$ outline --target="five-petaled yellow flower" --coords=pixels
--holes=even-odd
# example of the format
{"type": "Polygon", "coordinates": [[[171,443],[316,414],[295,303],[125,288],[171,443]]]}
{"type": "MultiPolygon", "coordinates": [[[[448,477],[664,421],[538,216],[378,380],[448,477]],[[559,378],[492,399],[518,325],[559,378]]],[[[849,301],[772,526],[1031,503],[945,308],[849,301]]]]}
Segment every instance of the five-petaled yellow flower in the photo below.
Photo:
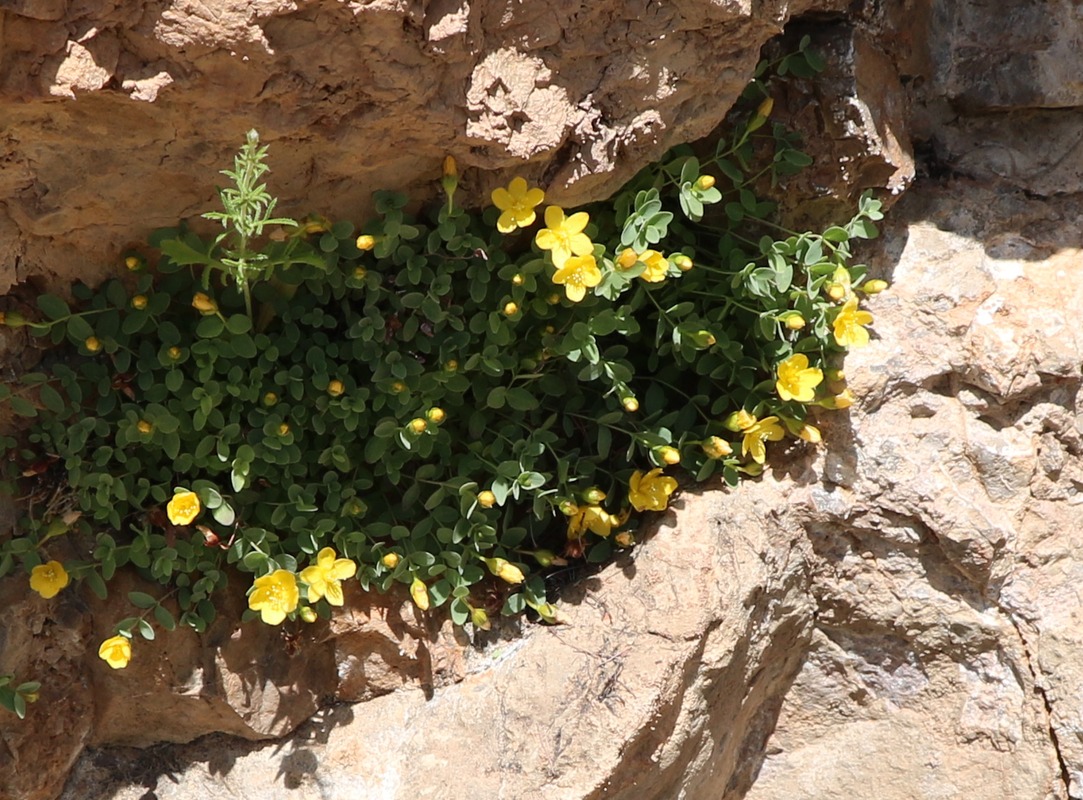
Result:
{"type": "Polygon", "coordinates": [[[668,272],[669,264],[667,260],[660,252],[653,250],[647,250],[639,256],[639,260],[645,264],[645,270],[639,275],[643,281],[652,283],[664,281],[668,272]]]}
{"type": "Polygon", "coordinates": [[[332,606],[342,606],[344,602],[341,580],[355,576],[357,567],[354,561],[344,558],[337,558],[334,548],[324,547],[317,555],[316,564],[301,571],[300,577],[307,585],[307,597],[309,602],[316,602],[323,596],[332,606]]]}
{"type": "Polygon", "coordinates": [[[618,516],[610,514],[598,505],[587,505],[578,507],[568,520],[568,539],[576,539],[582,537],[585,532],[589,531],[604,538],[609,536],[614,526],[622,524],[623,520],[618,516]]]}
{"type": "Polygon", "coordinates": [[[502,212],[497,223],[498,230],[503,233],[510,233],[519,228],[527,228],[536,221],[535,207],[542,203],[545,197],[543,190],[539,188],[529,188],[526,180],[520,177],[515,177],[506,188],[500,187],[493,190],[491,197],[493,204],[502,212]]]}
{"type": "Polygon", "coordinates": [[[873,323],[873,317],[871,313],[858,309],[858,302],[856,297],[851,297],[841,308],[834,321],[834,337],[838,345],[845,347],[862,347],[867,345],[869,341],[869,333],[863,326],[873,323]]]}
{"type": "Polygon", "coordinates": [[[776,390],[783,401],[795,400],[802,403],[811,402],[815,396],[815,389],[823,380],[823,372],[818,368],[810,368],[807,356],[798,352],[778,364],[777,372],[776,390]]]}
{"type": "Polygon", "coordinates": [[[759,464],[764,464],[766,456],[765,440],[774,441],[780,441],[786,435],[777,416],[769,416],[759,420],[755,420],[747,427],[742,430],[743,437],[742,446],[742,456],[751,453],[753,460],[759,464]]]}
{"type": "Polygon", "coordinates": [[[46,599],[50,599],[54,597],[70,583],[70,577],[61,563],[52,559],[47,563],[36,566],[32,569],[29,584],[31,589],[46,599]]]}
{"type": "Polygon", "coordinates": [[[600,284],[602,276],[592,253],[587,255],[569,257],[553,276],[553,284],[564,285],[567,298],[573,302],[580,302],[585,296],[587,288],[592,288],[600,284]]]}
{"type": "Polygon", "coordinates": [[[677,481],[671,477],[662,475],[662,468],[654,468],[645,474],[638,470],[634,472],[629,481],[629,500],[634,508],[638,511],[662,511],[667,508],[669,496],[677,489],[677,481]]]}
{"type": "Polygon", "coordinates": [[[173,498],[168,502],[166,511],[169,521],[175,525],[190,525],[201,512],[201,506],[199,498],[193,491],[183,490],[174,494],[173,498]]]}
{"type": "Polygon", "coordinates": [[[593,253],[593,244],[587,235],[583,233],[589,221],[589,215],[585,212],[578,212],[566,218],[562,208],[550,205],[545,212],[544,218],[547,227],[542,229],[536,234],[535,241],[539,248],[551,251],[553,264],[559,269],[572,255],[583,256],[593,253]]]}
{"type": "Polygon", "coordinates": [[[103,641],[98,651],[99,657],[105,661],[112,669],[120,669],[127,666],[131,658],[131,644],[129,639],[121,635],[116,635],[103,641]]]}
{"type": "Polygon", "coordinates": [[[278,625],[293,611],[298,607],[299,593],[295,574],[279,568],[270,574],[255,579],[254,588],[249,597],[248,603],[250,610],[259,611],[263,622],[272,625],[278,625]]]}

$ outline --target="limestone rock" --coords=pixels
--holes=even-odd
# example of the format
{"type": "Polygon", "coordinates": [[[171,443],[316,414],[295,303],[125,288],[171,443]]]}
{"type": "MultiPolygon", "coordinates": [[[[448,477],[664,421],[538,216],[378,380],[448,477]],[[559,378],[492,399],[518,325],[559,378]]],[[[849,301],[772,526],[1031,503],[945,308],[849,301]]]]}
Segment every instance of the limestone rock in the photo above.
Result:
{"type": "Polygon", "coordinates": [[[517,173],[545,185],[553,203],[576,204],[606,196],[669,147],[704,136],[716,126],[749,79],[763,45],[793,13],[843,7],[841,0],[743,2],[692,0],[638,8],[616,3],[509,4],[501,0],[341,2],[337,0],[227,0],[216,2],[63,3],[6,2],[0,14],[0,233],[0,291],[34,275],[60,286],[76,277],[92,283],[115,271],[119,253],[154,229],[217,207],[213,184],[253,126],[272,147],[271,190],[284,199],[283,212],[365,218],[373,190],[389,188],[421,196],[434,194],[445,154],[455,155],[465,172],[460,197],[480,203],[497,184],[517,173]]]}

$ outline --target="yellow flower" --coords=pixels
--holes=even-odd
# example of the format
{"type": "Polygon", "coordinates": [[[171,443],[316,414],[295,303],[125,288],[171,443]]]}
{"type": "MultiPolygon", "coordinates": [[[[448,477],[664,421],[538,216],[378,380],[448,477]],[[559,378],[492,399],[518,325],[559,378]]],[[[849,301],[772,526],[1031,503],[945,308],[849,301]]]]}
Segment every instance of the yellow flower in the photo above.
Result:
{"type": "Polygon", "coordinates": [[[412,433],[419,435],[425,432],[428,426],[426,420],[419,417],[411,420],[409,424],[409,428],[412,433]]]}
{"type": "Polygon", "coordinates": [[[887,289],[888,285],[887,281],[879,279],[874,279],[866,282],[861,288],[867,294],[877,294],[887,289]]]}
{"type": "Polygon", "coordinates": [[[695,187],[701,191],[706,191],[713,187],[717,181],[712,175],[706,174],[700,176],[695,183],[695,187]]]}
{"type": "Polygon", "coordinates": [[[616,261],[616,265],[620,268],[624,270],[630,269],[638,262],[639,258],[638,254],[631,248],[625,248],[619,255],[616,261]]]}
{"type": "Polygon", "coordinates": [[[620,518],[607,512],[598,505],[579,506],[569,518],[568,539],[580,538],[586,530],[603,537],[608,537],[613,527],[622,523],[620,518]]]}
{"type": "Polygon", "coordinates": [[[639,260],[644,263],[646,267],[639,277],[646,282],[654,283],[664,281],[668,271],[669,264],[665,257],[659,252],[654,250],[648,250],[639,256],[639,260]]]}
{"type": "Polygon", "coordinates": [[[144,295],[135,295],[131,300],[132,307],[137,310],[142,310],[146,308],[148,303],[148,298],[144,295]]]}
{"type": "Polygon", "coordinates": [[[491,624],[488,615],[484,609],[468,606],[470,613],[472,623],[476,628],[487,631],[491,629],[491,624]]]}
{"type": "Polygon", "coordinates": [[[284,621],[287,615],[298,607],[299,595],[295,574],[279,568],[270,574],[255,579],[248,603],[250,609],[260,612],[262,621],[267,624],[277,625],[284,621]]]}
{"type": "Polygon", "coordinates": [[[518,305],[514,302],[507,302],[503,308],[503,313],[507,316],[511,317],[518,313],[519,309],[518,305]]]}
{"type": "Polygon", "coordinates": [[[593,243],[583,232],[589,221],[589,215],[585,212],[578,212],[566,218],[562,208],[550,205],[545,212],[545,222],[547,227],[542,229],[536,234],[535,241],[539,248],[551,251],[552,261],[559,269],[572,255],[583,256],[593,253],[593,243]]]}
{"type": "Polygon", "coordinates": [[[756,417],[743,409],[742,409],[732,413],[723,421],[723,426],[729,430],[735,432],[743,430],[756,423],[756,417]]]}
{"type": "Polygon", "coordinates": [[[858,309],[858,302],[856,297],[851,297],[841,308],[834,322],[834,337],[838,345],[844,347],[863,347],[869,343],[869,333],[863,326],[873,323],[873,317],[869,312],[858,309]]]}
{"type": "Polygon", "coordinates": [[[674,257],[674,263],[681,272],[688,272],[694,267],[694,263],[688,255],[680,254],[674,257]]]}
{"type": "Polygon", "coordinates": [[[371,250],[375,247],[376,241],[374,236],[365,234],[367,235],[362,235],[357,238],[355,243],[358,250],[365,251],[371,250]]]}
{"type": "Polygon", "coordinates": [[[100,351],[102,346],[100,340],[93,336],[85,338],[84,345],[88,352],[93,353],[100,351]]]}
{"type": "Polygon", "coordinates": [[[70,583],[70,577],[61,563],[52,559],[47,563],[36,566],[32,569],[29,584],[31,589],[46,599],[50,599],[54,597],[70,583]]]}
{"type": "Polygon", "coordinates": [[[182,356],[183,352],[179,347],[174,346],[169,348],[168,353],[169,358],[173,360],[178,360],[182,356]]]}
{"type": "Polygon", "coordinates": [[[633,413],[639,410],[639,406],[638,400],[634,397],[627,397],[622,400],[622,406],[626,412],[633,413]]]}
{"type": "Polygon", "coordinates": [[[484,561],[492,574],[511,584],[519,584],[524,582],[525,576],[519,568],[505,559],[501,558],[485,558],[484,561]]]}
{"type": "Polygon", "coordinates": [[[564,285],[567,298],[573,302],[580,302],[585,296],[587,288],[592,288],[600,284],[602,276],[593,254],[569,257],[553,276],[553,284],[564,285]]]}
{"type": "Polygon", "coordinates": [[[201,505],[198,497],[194,492],[183,490],[175,493],[172,499],[167,504],[167,514],[169,521],[175,525],[190,525],[200,513],[201,505]]]}
{"type": "Polygon", "coordinates": [[[484,490],[478,494],[478,504],[485,508],[491,508],[496,503],[496,499],[494,493],[488,490],[484,490]]]}
{"type": "Polygon", "coordinates": [[[127,666],[131,658],[131,644],[129,639],[121,635],[116,635],[102,642],[98,651],[99,657],[105,661],[112,669],[120,669],[127,666]]]}
{"type": "Polygon", "coordinates": [[[308,606],[302,607],[299,613],[302,620],[307,623],[314,623],[318,617],[315,610],[308,606]]]}
{"type": "Polygon", "coordinates": [[[427,611],[430,606],[430,600],[426,585],[423,581],[415,577],[411,583],[410,592],[412,598],[417,607],[423,611],[427,611]]]}
{"type": "Polygon", "coordinates": [[[800,353],[792,355],[778,364],[777,372],[776,390],[783,401],[795,400],[802,403],[811,402],[815,396],[815,388],[823,381],[823,373],[819,368],[809,368],[809,361],[806,355],[800,353]]]}
{"type": "Polygon", "coordinates": [[[711,459],[719,459],[732,454],[732,448],[728,442],[716,436],[712,436],[703,442],[702,447],[704,453],[711,459]]]}
{"type": "Polygon", "coordinates": [[[198,291],[193,297],[192,306],[202,314],[205,315],[215,314],[218,310],[217,303],[206,294],[198,291]]]}
{"type": "Polygon", "coordinates": [[[446,413],[442,408],[436,407],[432,407],[426,413],[426,418],[431,422],[435,424],[441,424],[446,418],[446,413]]]}
{"type": "Polygon", "coordinates": [[[677,481],[671,477],[662,475],[662,468],[655,468],[645,474],[638,470],[634,472],[629,481],[629,500],[634,508],[638,511],[664,511],[668,505],[668,498],[677,487],[677,481]]]}
{"type": "Polygon", "coordinates": [[[126,268],[133,271],[139,269],[142,265],[142,260],[134,256],[128,256],[125,260],[125,264],[126,268]]]}
{"type": "Polygon", "coordinates": [[[785,435],[784,429],[779,425],[778,416],[769,416],[759,420],[753,419],[752,424],[743,429],[742,456],[751,453],[754,461],[759,464],[763,464],[766,458],[765,445],[765,440],[780,441],[785,435]]]}
{"type": "Polygon", "coordinates": [[[141,434],[148,435],[153,431],[153,425],[149,421],[145,420],[140,420],[137,424],[137,429],[141,434]]]}
{"type": "Polygon", "coordinates": [[[333,397],[341,396],[345,391],[345,387],[342,381],[336,379],[330,381],[327,387],[327,393],[333,397]]]}
{"type": "Polygon", "coordinates": [[[287,423],[281,423],[278,427],[277,431],[278,435],[283,437],[289,434],[290,428],[287,423]]]}
{"type": "Polygon", "coordinates": [[[790,312],[785,316],[784,323],[787,329],[795,331],[800,330],[805,327],[806,321],[802,315],[796,312],[790,312]]]}
{"type": "Polygon", "coordinates": [[[681,454],[677,449],[671,446],[663,446],[658,449],[657,454],[658,458],[668,465],[675,465],[679,463],[681,459],[681,454]]]}
{"type": "Polygon", "coordinates": [[[545,194],[540,188],[529,188],[526,180],[520,177],[515,177],[506,188],[498,187],[492,191],[491,198],[494,205],[502,212],[497,223],[498,230],[502,233],[510,233],[519,228],[527,228],[536,221],[535,207],[544,202],[545,194]]]}
{"type": "Polygon", "coordinates": [[[393,569],[397,566],[401,559],[398,553],[391,552],[384,555],[381,559],[382,564],[389,569],[393,569]]]}
{"type": "Polygon", "coordinates": [[[309,602],[315,602],[324,596],[332,606],[342,606],[344,601],[341,580],[353,577],[356,573],[356,565],[354,561],[344,558],[337,558],[334,548],[326,547],[318,551],[316,564],[305,569],[300,574],[300,578],[308,585],[307,596],[309,602]]]}
{"type": "Polygon", "coordinates": [[[815,444],[822,441],[822,435],[818,428],[812,425],[805,424],[797,431],[797,436],[803,440],[815,444]]]}

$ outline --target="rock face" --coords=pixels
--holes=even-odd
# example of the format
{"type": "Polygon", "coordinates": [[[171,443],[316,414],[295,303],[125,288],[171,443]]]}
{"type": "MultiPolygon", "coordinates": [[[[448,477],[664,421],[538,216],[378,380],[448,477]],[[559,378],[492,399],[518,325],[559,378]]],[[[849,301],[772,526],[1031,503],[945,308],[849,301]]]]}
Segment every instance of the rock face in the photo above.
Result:
{"type": "Polygon", "coordinates": [[[216,2],[63,3],[24,0],[2,4],[0,20],[0,291],[34,276],[95,281],[114,270],[119,252],[151,231],[215,207],[211,178],[228,165],[249,128],[256,127],[273,151],[272,190],[287,200],[286,213],[320,212],[339,217],[365,216],[372,190],[389,188],[428,195],[435,188],[444,156],[452,153],[466,170],[463,189],[478,198],[515,173],[546,185],[554,202],[573,203],[604,197],[670,146],[702,137],[715,127],[748,81],[762,46],[792,14],[846,6],[842,0],[770,0],[754,4],[732,0],[690,0],[645,6],[596,2],[510,3],[503,0],[223,0],[216,2]]]}

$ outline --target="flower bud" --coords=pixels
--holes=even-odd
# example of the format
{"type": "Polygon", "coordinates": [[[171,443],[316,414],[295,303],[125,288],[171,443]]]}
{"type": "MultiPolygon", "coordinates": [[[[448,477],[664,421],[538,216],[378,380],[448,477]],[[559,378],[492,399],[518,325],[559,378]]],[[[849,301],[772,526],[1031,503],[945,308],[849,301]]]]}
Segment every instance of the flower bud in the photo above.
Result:
{"type": "Polygon", "coordinates": [[[734,432],[739,432],[748,428],[755,424],[757,420],[756,417],[743,409],[732,413],[722,423],[725,428],[734,432]]]}
{"type": "Polygon", "coordinates": [[[271,407],[277,404],[279,398],[275,392],[268,392],[263,396],[262,401],[263,405],[267,407],[271,407]]]}
{"type": "Polygon", "coordinates": [[[560,303],[561,299],[561,295],[558,293],[553,293],[548,296],[546,300],[548,304],[552,305],[556,305],[560,303]]]}
{"type": "Polygon", "coordinates": [[[768,118],[771,114],[773,110],[773,106],[774,102],[772,97],[768,97],[758,106],[756,113],[759,117],[768,118]]]}
{"type": "Polygon", "coordinates": [[[510,584],[519,584],[525,582],[525,577],[521,570],[515,565],[502,558],[485,558],[484,560],[491,573],[510,584]]]}
{"type": "Polygon", "coordinates": [[[671,446],[661,446],[656,451],[657,458],[668,465],[675,465],[679,463],[681,459],[680,452],[675,448],[671,446]]]}
{"type": "Polygon", "coordinates": [[[131,302],[132,307],[137,310],[142,310],[146,308],[148,303],[147,296],[139,294],[132,297],[131,302]]]}
{"type": "Polygon", "coordinates": [[[287,423],[281,423],[278,427],[277,431],[278,435],[283,437],[289,434],[290,428],[287,423]]]}
{"type": "Polygon", "coordinates": [[[193,297],[191,305],[204,315],[208,315],[217,313],[218,309],[217,305],[214,300],[210,298],[207,294],[198,291],[193,297]]]}
{"type": "Polygon", "coordinates": [[[836,283],[829,283],[824,286],[829,298],[835,301],[842,301],[846,296],[846,289],[842,284],[836,283]]]}
{"type": "Polygon", "coordinates": [[[420,610],[427,611],[430,606],[430,598],[425,583],[418,578],[415,577],[411,583],[410,592],[413,601],[420,610]]]}
{"type": "Polygon", "coordinates": [[[704,174],[699,177],[695,183],[695,188],[702,192],[710,189],[715,185],[716,181],[715,177],[708,174],[704,174]]]}
{"type": "Polygon", "coordinates": [[[149,421],[140,419],[137,425],[137,429],[139,433],[145,435],[149,435],[153,430],[153,425],[149,421]]]}
{"type": "Polygon", "coordinates": [[[877,279],[867,281],[863,286],[861,290],[870,295],[877,294],[887,289],[889,284],[886,281],[877,279]]]}
{"type": "Polygon", "coordinates": [[[625,248],[619,255],[616,261],[618,267],[627,270],[634,266],[638,260],[638,254],[631,248],[625,248]]]}
{"type": "Polygon", "coordinates": [[[717,436],[712,436],[703,442],[702,447],[704,453],[711,459],[719,459],[731,455],[733,451],[729,443],[717,436]]]}
{"type": "Polygon", "coordinates": [[[399,563],[401,559],[398,553],[390,552],[381,557],[381,562],[387,569],[394,569],[399,563]]]}
{"type": "Polygon", "coordinates": [[[637,399],[631,395],[622,399],[622,406],[626,412],[633,413],[639,410],[639,404],[637,399]]]}
{"type": "Polygon", "coordinates": [[[8,311],[3,313],[1,323],[9,327],[21,327],[27,324],[25,317],[19,311],[8,311]]]}
{"type": "Polygon", "coordinates": [[[96,353],[101,350],[102,346],[100,341],[96,337],[92,336],[84,339],[84,346],[89,353],[96,353]]]}
{"type": "Polygon", "coordinates": [[[425,432],[428,426],[428,424],[426,420],[422,418],[413,418],[408,424],[409,429],[414,435],[419,435],[425,432]]]}
{"type": "Polygon", "coordinates": [[[125,265],[128,270],[134,271],[139,269],[143,264],[142,260],[135,256],[129,256],[125,258],[125,265]]]}
{"type": "Polygon", "coordinates": [[[367,274],[367,270],[363,267],[359,266],[354,268],[353,275],[354,279],[359,281],[364,279],[367,274]]]}
{"type": "Polygon", "coordinates": [[[446,417],[446,414],[442,408],[435,407],[429,409],[426,413],[426,417],[428,421],[438,425],[445,421],[446,417]]]}
{"type": "Polygon", "coordinates": [[[391,391],[395,394],[399,394],[406,391],[407,387],[405,383],[401,381],[394,381],[391,386],[391,391]]]}
{"type": "Polygon", "coordinates": [[[522,286],[524,282],[524,278],[521,274],[517,274],[512,277],[511,281],[513,285],[518,286],[522,286]]]}
{"type": "Polygon", "coordinates": [[[806,321],[802,315],[796,312],[788,312],[784,317],[784,323],[786,328],[793,331],[802,330],[806,325],[806,321]]]}
{"type": "Polygon", "coordinates": [[[822,435],[818,428],[809,424],[804,424],[797,432],[797,436],[801,439],[810,443],[816,444],[822,441],[822,435]]]}
{"type": "Polygon", "coordinates": [[[304,606],[300,609],[299,614],[302,620],[307,623],[314,623],[317,619],[317,613],[309,606],[304,606]]]}
{"type": "Polygon", "coordinates": [[[479,493],[477,498],[478,504],[485,508],[490,508],[494,506],[496,502],[496,498],[493,492],[489,490],[484,490],[479,493]]]}
{"type": "Polygon", "coordinates": [[[578,505],[572,499],[565,499],[560,502],[558,507],[562,514],[566,516],[573,516],[578,513],[579,509],[578,505]]]}
{"type": "Polygon", "coordinates": [[[364,515],[368,509],[366,504],[358,498],[352,498],[345,506],[344,511],[348,516],[359,517],[364,515]]]}
{"type": "Polygon", "coordinates": [[[688,272],[693,268],[694,264],[692,260],[689,256],[683,254],[679,254],[674,257],[673,262],[681,272],[688,272]]]}
{"type": "Polygon", "coordinates": [[[445,371],[453,373],[457,371],[459,367],[459,363],[455,359],[451,359],[445,363],[444,367],[445,371]]]}
{"type": "Polygon", "coordinates": [[[327,392],[333,397],[341,396],[345,391],[345,387],[342,381],[336,379],[330,381],[327,387],[327,392]]]}
{"type": "Polygon", "coordinates": [[[713,334],[706,330],[699,330],[689,336],[697,348],[706,348],[714,345],[717,340],[713,334]]]}
{"type": "Polygon", "coordinates": [[[458,178],[457,162],[453,156],[449,155],[445,157],[443,164],[443,178],[458,178]]]}
{"type": "Polygon", "coordinates": [[[180,359],[184,352],[179,347],[175,346],[171,346],[167,351],[167,355],[171,360],[175,361],[180,359]]]}
{"type": "Polygon", "coordinates": [[[597,487],[593,487],[585,491],[583,495],[584,500],[589,504],[597,505],[606,499],[606,493],[597,487]]]}
{"type": "Polygon", "coordinates": [[[566,560],[556,555],[553,551],[545,549],[540,549],[532,552],[533,556],[540,566],[544,567],[548,567],[552,565],[562,566],[567,564],[566,560]]]}
{"type": "Polygon", "coordinates": [[[842,392],[834,397],[835,409],[844,409],[850,407],[853,403],[854,398],[849,389],[846,389],[842,392]]]}
{"type": "Polygon", "coordinates": [[[468,606],[472,623],[476,628],[487,631],[491,629],[491,623],[488,615],[484,609],[468,606]]]}
{"type": "Polygon", "coordinates": [[[519,312],[519,306],[514,302],[509,302],[504,305],[503,310],[504,314],[509,317],[513,316],[519,312]]]}
{"type": "Polygon", "coordinates": [[[624,531],[617,534],[614,538],[615,543],[620,547],[626,548],[635,545],[635,538],[632,532],[628,531],[624,531]]]}
{"type": "Polygon", "coordinates": [[[358,250],[363,251],[370,251],[375,247],[376,241],[375,237],[371,235],[365,234],[357,237],[355,244],[358,250]]]}
{"type": "Polygon", "coordinates": [[[824,374],[829,381],[841,382],[846,380],[845,372],[841,369],[831,369],[824,374]]]}

